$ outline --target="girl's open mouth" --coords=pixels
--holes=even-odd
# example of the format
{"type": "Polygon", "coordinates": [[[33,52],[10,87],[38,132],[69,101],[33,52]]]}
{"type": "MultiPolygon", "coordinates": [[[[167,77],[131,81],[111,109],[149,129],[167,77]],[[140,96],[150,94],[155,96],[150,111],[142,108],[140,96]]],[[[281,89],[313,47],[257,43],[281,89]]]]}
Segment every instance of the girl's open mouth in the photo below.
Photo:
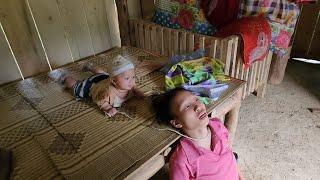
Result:
{"type": "Polygon", "coordinates": [[[201,118],[201,120],[207,116],[207,113],[205,112],[201,114],[199,118],[200,120],[201,118]]]}

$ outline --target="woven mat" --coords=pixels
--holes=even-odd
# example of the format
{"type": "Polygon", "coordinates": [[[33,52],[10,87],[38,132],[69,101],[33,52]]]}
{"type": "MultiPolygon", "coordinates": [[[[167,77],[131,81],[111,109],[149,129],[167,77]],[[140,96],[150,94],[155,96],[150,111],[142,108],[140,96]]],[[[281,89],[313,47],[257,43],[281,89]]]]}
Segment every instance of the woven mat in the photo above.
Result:
{"type": "MultiPolygon", "coordinates": [[[[111,118],[104,116],[92,102],[76,102],[71,93],[65,90],[45,74],[44,74],[21,81],[8,84],[0,87],[0,109],[2,116],[0,123],[0,146],[13,151],[14,162],[13,179],[59,179],[63,178],[72,179],[113,179],[131,171],[139,164],[143,163],[142,159],[147,159],[151,157],[175,140],[177,136],[169,132],[165,132],[146,127],[154,121],[154,116],[150,111],[148,102],[132,98],[119,110],[125,112],[129,117],[119,114],[111,118]]],[[[106,70],[111,59],[119,54],[131,59],[136,66],[137,84],[146,92],[154,90],[149,84],[159,78],[161,74],[154,71],[161,66],[157,63],[161,58],[157,56],[135,48],[127,47],[113,49],[103,54],[76,62],[61,68],[69,70],[73,76],[80,79],[90,76],[90,73],[81,72],[81,65],[89,61],[95,66],[99,66],[106,70]],[[146,62],[151,65],[145,66],[146,62]]]]}
{"type": "MultiPolygon", "coordinates": [[[[148,126],[155,123],[154,115],[150,109],[149,101],[133,98],[126,102],[120,110],[126,113],[129,117],[119,113],[111,118],[106,117],[92,102],[76,102],[71,93],[65,90],[45,74],[9,84],[0,87],[0,109],[2,116],[0,123],[0,147],[13,150],[14,168],[11,179],[122,179],[152,157],[178,139],[177,135],[167,131],[159,131],[148,126]]],[[[137,84],[144,92],[158,92],[164,90],[164,76],[158,71],[154,71],[160,67],[163,58],[132,47],[122,47],[113,49],[103,54],[76,62],[61,68],[69,70],[77,79],[88,77],[90,73],[81,72],[81,65],[89,61],[94,65],[106,69],[111,59],[119,54],[131,59],[136,66],[137,84]],[[146,63],[151,65],[146,67],[146,63]]]]}

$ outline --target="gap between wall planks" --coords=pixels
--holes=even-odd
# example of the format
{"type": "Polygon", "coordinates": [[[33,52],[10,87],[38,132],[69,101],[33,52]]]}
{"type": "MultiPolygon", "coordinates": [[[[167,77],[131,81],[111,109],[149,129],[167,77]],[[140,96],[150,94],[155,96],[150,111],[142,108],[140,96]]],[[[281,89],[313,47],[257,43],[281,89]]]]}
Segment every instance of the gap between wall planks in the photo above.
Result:
{"type": "MultiPolygon", "coordinates": [[[[114,1],[106,0],[96,0],[80,2],[76,0],[9,0],[11,1],[0,0],[0,19],[7,35],[18,64],[24,77],[27,77],[44,72],[49,71],[51,65],[53,69],[76,60],[102,52],[120,44],[117,14],[116,7],[114,1]],[[29,2],[30,8],[28,7],[29,2]]],[[[11,76],[7,73],[8,78],[1,81],[0,84],[18,79],[18,76],[11,76]]],[[[2,66],[0,70],[9,69],[14,73],[14,69],[7,62],[8,66],[2,66]]],[[[2,61],[12,61],[12,59],[8,58],[2,61]]],[[[9,57],[2,54],[1,57],[9,57]]]]}

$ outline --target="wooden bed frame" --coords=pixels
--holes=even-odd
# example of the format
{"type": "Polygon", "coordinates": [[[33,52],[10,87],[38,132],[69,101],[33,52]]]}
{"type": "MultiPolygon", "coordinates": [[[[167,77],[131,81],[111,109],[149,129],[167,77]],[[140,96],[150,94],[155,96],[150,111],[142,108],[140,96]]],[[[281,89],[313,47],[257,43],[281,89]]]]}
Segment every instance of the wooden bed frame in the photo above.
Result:
{"type": "Polygon", "coordinates": [[[198,44],[200,48],[205,48],[208,44],[210,48],[208,56],[222,60],[225,65],[225,74],[231,77],[246,81],[243,93],[243,99],[252,93],[254,93],[259,97],[263,98],[265,94],[269,71],[273,53],[270,51],[263,61],[258,61],[252,64],[251,68],[245,69],[240,52],[242,41],[238,36],[231,36],[223,39],[215,37],[202,35],[179,29],[173,29],[164,27],[151,22],[148,20],[139,19],[134,20],[129,18],[127,0],[117,0],[117,4],[121,41],[122,45],[129,45],[161,55],[169,57],[173,55],[188,53],[194,51],[194,45],[198,44]]]}

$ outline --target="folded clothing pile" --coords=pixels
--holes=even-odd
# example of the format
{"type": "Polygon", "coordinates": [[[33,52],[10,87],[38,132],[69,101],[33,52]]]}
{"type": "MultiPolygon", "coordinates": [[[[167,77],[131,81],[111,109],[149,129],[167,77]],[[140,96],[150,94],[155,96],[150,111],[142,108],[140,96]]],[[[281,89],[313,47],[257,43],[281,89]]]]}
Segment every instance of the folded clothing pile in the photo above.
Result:
{"type": "MultiPolygon", "coordinates": [[[[165,80],[166,90],[175,89],[173,88],[182,87],[187,90],[189,90],[200,96],[209,98],[214,100],[218,99],[222,92],[228,88],[228,86],[226,83],[229,79],[224,74],[223,63],[218,60],[207,57],[204,57],[193,60],[182,61],[172,66],[165,76],[165,80]]],[[[206,100],[202,100],[206,104],[210,102],[206,100]]]]}

